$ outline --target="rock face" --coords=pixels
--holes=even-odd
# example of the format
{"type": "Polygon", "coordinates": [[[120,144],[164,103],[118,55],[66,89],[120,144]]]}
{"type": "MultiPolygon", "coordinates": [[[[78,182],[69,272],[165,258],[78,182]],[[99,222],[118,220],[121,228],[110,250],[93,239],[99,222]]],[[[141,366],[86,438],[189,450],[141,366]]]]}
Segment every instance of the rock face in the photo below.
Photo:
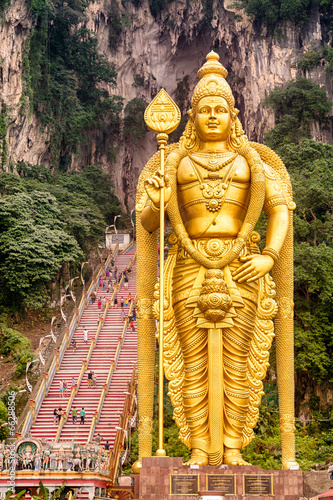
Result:
{"type": "MultiPolygon", "coordinates": [[[[96,0],[88,5],[86,26],[95,33],[99,41],[100,50],[115,67],[118,73],[118,85],[116,91],[109,89],[125,98],[125,103],[137,97],[149,102],[162,86],[174,97],[179,83],[186,77],[188,91],[183,95],[184,113],[189,109],[189,98],[197,80],[196,73],[204,61],[205,56],[213,47],[220,55],[221,61],[229,71],[228,82],[232,87],[245,131],[251,140],[261,140],[265,131],[274,125],[273,113],[262,106],[263,99],[275,86],[282,85],[297,75],[297,60],[300,53],[320,44],[327,34],[321,24],[319,12],[314,10],[306,25],[299,29],[287,24],[282,29],[279,39],[272,38],[264,31],[257,33],[250,20],[227,7],[223,2],[214,2],[213,18],[208,21],[202,0],[178,0],[170,3],[156,21],[150,13],[148,0],[143,1],[141,7],[136,8],[131,1],[120,3],[117,8],[126,25],[117,39],[117,45],[110,46],[109,37],[111,21],[116,1],[96,0]]],[[[24,0],[15,0],[5,15],[5,21],[0,27],[0,57],[2,58],[0,100],[10,106],[9,112],[7,137],[8,145],[8,165],[17,161],[48,164],[48,132],[42,129],[36,118],[29,113],[28,106],[22,108],[22,78],[24,51],[33,23],[24,0]]],[[[128,208],[133,208],[137,178],[147,160],[156,150],[155,137],[149,132],[139,147],[119,137],[118,142],[119,149],[116,162],[111,164],[107,152],[113,142],[107,128],[102,130],[97,128],[88,132],[89,146],[81,148],[81,153],[72,158],[71,169],[79,169],[88,163],[100,163],[106,171],[111,172],[118,197],[128,208]]],[[[309,76],[326,88],[328,95],[332,96],[332,82],[322,66],[303,76],[309,76]]],[[[313,126],[313,135],[316,139],[332,142],[331,132],[313,126]]]]}

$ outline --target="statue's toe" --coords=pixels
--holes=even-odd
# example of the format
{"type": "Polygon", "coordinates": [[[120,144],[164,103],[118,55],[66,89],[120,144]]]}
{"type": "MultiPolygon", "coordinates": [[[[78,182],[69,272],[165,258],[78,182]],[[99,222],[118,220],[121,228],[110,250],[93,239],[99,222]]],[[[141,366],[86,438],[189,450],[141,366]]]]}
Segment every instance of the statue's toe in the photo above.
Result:
{"type": "Polygon", "coordinates": [[[229,449],[224,455],[224,464],[238,466],[250,466],[253,465],[247,462],[243,459],[239,450],[237,449],[229,449]]]}
{"type": "Polygon", "coordinates": [[[191,456],[190,460],[189,460],[183,465],[208,465],[208,455],[204,452],[200,450],[193,450],[191,456]]]}

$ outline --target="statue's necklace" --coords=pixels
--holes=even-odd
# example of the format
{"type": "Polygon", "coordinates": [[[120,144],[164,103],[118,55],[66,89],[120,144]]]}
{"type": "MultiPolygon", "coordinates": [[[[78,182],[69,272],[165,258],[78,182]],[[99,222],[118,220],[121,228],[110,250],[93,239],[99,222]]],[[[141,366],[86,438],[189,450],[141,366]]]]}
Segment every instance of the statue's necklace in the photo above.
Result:
{"type": "MultiPolygon", "coordinates": [[[[232,163],[229,161],[231,164],[224,176],[220,178],[218,173],[213,172],[209,173],[207,178],[203,178],[199,170],[196,166],[196,161],[189,155],[192,165],[200,181],[200,187],[203,196],[206,200],[206,208],[211,212],[215,212],[221,209],[225,199],[226,194],[232,180],[236,165],[236,162],[232,163]]],[[[237,158],[237,154],[233,155],[233,159],[237,158]]],[[[206,168],[203,164],[204,168],[206,168]]]]}
{"type": "Polygon", "coordinates": [[[215,172],[220,170],[233,161],[237,157],[237,153],[232,154],[228,152],[224,153],[212,152],[208,152],[206,153],[196,153],[195,155],[189,154],[190,159],[195,162],[199,165],[212,172],[215,172]],[[200,157],[204,158],[208,158],[208,161],[204,162],[205,161],[200,161],[200,157]],[[227,157],[225,160],[221,162],[221,159],[227,157]]]}

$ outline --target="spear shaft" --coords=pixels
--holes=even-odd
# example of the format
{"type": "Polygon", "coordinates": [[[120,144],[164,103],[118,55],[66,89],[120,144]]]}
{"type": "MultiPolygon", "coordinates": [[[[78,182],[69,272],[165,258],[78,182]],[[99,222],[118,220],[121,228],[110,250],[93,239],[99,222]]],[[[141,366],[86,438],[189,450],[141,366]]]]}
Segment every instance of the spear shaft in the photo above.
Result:
{"type": "Polygon", "coordinates": [[[164,330],[164,296],[165,292],[164,281],[164,242],[165,220],[165,184],[164,175],[165,171],[164,158],[165,149],[168,139],[168,135],[178,127],[181,119],[181,114],[179,109],[164,89],[161,90],[146,109],[144,117],[146,125],[154,132],[155,132],[160,154],[160,171],[162,176],[163,182],[160,192],[160,237],[159,241],[160,253],[159,284],[159,385],[159,392],[158,396],[159,410],[158,420],[159,426],[158,449],[155,456],[166,456],[166,452],[164,449],[163,423],[164,409],[164,381],[163,358],[164,330]]]}
{"type": "Polygon", "coordinates": [[[168,137],[168,134],[157,134],[157,140],[159,145],[160,155],[160,168],[163,180],[163,186],[160,192],[160,239],[159,243],[160,249],[159,284],[159,289],[160,293],[159,298],[159,390],[158,394],[159,406],[158,423],[159,421],[158,449],[156,452],[156,456],[165,456],[166,454],[164,447],[164,430],[163,426],[164,408],[164,381],[163,358],[164,330],[164,241],[165,219],[165,209],[164,204],[165,198],[164,175],[165,170],[164,165],[164,152],[168,137]]]}

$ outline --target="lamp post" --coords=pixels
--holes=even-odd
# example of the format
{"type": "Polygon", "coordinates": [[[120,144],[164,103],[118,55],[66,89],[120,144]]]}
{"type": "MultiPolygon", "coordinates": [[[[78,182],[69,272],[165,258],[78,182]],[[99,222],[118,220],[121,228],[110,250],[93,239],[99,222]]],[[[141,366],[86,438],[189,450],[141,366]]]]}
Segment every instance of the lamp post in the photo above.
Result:
{"type": "Polygon", "coordinates": [[[135,222],[133,220],[133,213],[135,213],[135,209],[132,209],[130,214],[130,218],[133,229],[133,235],[132,237],[134,241],[135,238],[135,222]]]}
{"type": "Polygon", "coordinates": [[[122,217],[120,215],[116,215],[114,218],[114,226],[116,235],[117,235],[116,220],[117,218],[122,217]]]}
{"type": "MultiPolygon", "coordinates": [[[[105,230],[105,245],[107,249],[108,247],[107,236],[107,232],[109,228],[114,227],[114,224],[107,226],[105,230]]],[[[112,239],[110,244],[109,251],[110,252],[111,252],[112,244],[112,239]]]]}

